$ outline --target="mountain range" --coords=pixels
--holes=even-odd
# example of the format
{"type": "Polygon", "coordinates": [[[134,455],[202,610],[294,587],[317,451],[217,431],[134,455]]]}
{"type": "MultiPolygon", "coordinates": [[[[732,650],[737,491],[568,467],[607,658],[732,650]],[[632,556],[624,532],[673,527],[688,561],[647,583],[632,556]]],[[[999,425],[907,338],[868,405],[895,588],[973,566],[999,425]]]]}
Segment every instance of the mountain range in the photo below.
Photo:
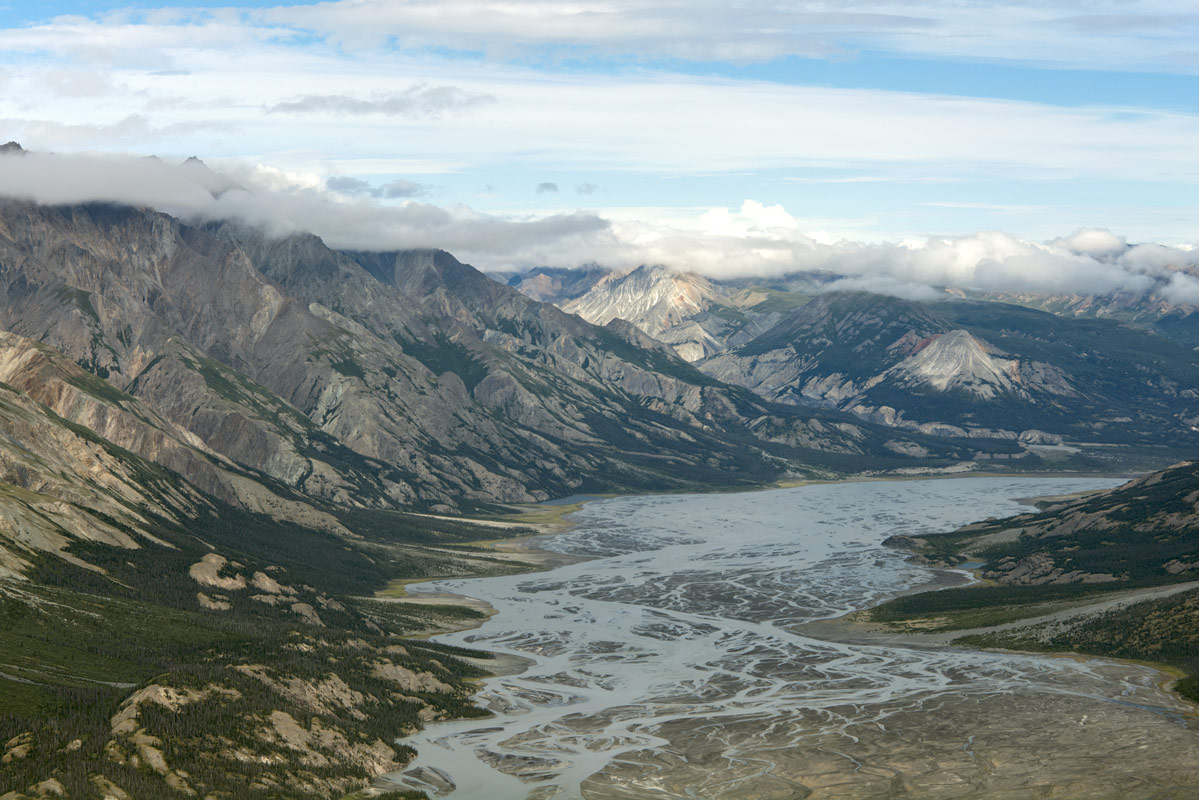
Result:
{"type": "MultiPolygon", "coordinates": [[[[95,486],[95,465],[49,471],[22,464],[29,437],[7,421],[11,468],[0,479],[16,488],[74,500],[76,524],[38,523],[40,534],[2,536],[5,563],[16,572],[30,548],[65,553],[61,535],[95,538],[106,527],[97,518],[136,520],[136,508],[150,503],[186,517],[209,498],[322,530],[343,530],[346,510],[485,510],[580,492],[678,489],[762,484],[781,477],[902,468],[939,468],[1015,449],[1002,441],[939,438],[871,423],[840,412],[781,403],[695,369],[668,346],[619,318],[599,326],[501,285],[442,251],[360,252],[332,250],[312,234],[272,237],[259,229],[230,222],[190,223],[147,208],[99,204],[54,207],[7,199],[0,203],[0,378],[45,430],[38,436],[70,440],[106,459],[104,486],[95,486]],[[182,478],[168,502],[145,476],[157,469],[182,478]]],[[[216,191],[227,190],[198,162],[187,162],[216,191]]]]}
{"type": "MultiPolygon", "coordinates": [[[[597,322],[623,318],[674,349],[700,371],[726,383],[743,386],[770,401],[806,408],[834,408],[873,423],[932,435],[1006,437],[1037,447],[1114,444],[1194,447],[1199,410],[1199,372],[1189,330],[1196,309],[1147,296],[1073,297],[990,294],[952,290],[922,301],[837,288],[839,276],[816,273],[757,280],[717,281],[660,267],[641,267],[628,273],[597,274],[593,268],[571,278],[554,273],[561,293],[545,295],[565,308],[597,322]]],[[[543,274],[535,270],[508,280],[523,291],[543,274]]]]}

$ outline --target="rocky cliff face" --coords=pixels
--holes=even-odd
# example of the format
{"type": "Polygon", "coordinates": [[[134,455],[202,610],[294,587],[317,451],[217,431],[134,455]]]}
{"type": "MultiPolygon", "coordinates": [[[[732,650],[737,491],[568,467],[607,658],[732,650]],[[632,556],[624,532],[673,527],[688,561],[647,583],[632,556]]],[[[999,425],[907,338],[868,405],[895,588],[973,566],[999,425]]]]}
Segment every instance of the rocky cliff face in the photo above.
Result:
{"type": "MultiPolygon", "coordinates": [[[[82,425],[66,419],[18,387],[36,385],[38,397],[80,417],[88,417],[104,427],[121,426],[124,409],[75,395],[80,390],[69,381],[83,371],[58,370],[44,347],[8,333],[0,336],[0,578],[21,578],[38,553],[49,553],[81,566],[88,562],[66,551],[73,543],[92,542],[134,550],[153,538],[141,507],[163,508],[163,515],[176,516],[192,513],[203,500],[198,493],[170,478],[167,471],[128,452],[117,449],[82,425]]],[[[104,383],[88,375],[96,385],[104,383]]],[[[86,378],[78,383],[90,386],[86,378]]]]}

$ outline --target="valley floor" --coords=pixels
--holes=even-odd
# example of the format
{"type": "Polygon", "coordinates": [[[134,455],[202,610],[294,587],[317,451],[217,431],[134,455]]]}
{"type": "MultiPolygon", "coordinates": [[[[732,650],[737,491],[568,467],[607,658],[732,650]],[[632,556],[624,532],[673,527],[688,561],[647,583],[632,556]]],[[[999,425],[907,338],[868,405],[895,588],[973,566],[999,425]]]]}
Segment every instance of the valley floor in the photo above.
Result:
{"type": "MultiPolygon", "coordinates": [[[[1196,709],[1169,691],[1179,672],[1128,661],[1073,656],[1077,669],[1056,658],[997,651],[993,660],[976,645],[954,644],[954,639],[1015,629],[1006,625],[927,632],[869,621],[867,611],[797,625],[773,607],[759,610],[776,623],[739,622],[742,594],[777,586],[771,577],[790,551],[762,562],[764,543],[746,530],[747,545],[707,538],[673,497],[623,499],[630,509],[678,508],[683,519],[669,530],[692,534],[665,546],[678,555],[649,549],[627,552],[628,572],[603,554],[586,575],[573,570],[546,575],[518,595],[501,594],[501,613],[482,631],[450,641],[531,654],[527,671],[486,683],[478,698],[500,716],[495,722],[436,725],[413,742],[422,754],[449,749],[405,774],[395,773],[377,787],[433,786],[468,800],[479,780],[495,782],[492,797],[549,797],[554,786],[566,786],[564,797],[604,800],[698,796],[715,800],[993,798],[1193,798],[1193,765],[1199,762],[1196,709]],[[668,695],[625,695],[617,687],[649,663],[651,691],[676,686],[668,695]],[[558,638],[555,627],[585,619],[604,630],[569,627],[580,642],[558,638]],[[726,653],[702,648],[738,635],[747,639],[726,653]],[[617,757],[588,760],[602,741],[620,749],[617,757]],[[676,646],[685,662],[644,649],[676,646]],[[734,550],[750,557],[743,567],[723,564],[734,550]],[[473,754],[490,767],[465,768],[473,754]],[[627,617],[599,622],[604,609],[627,617]]],[[[1137,602],[1170,599],[1199,584],[1125,590],[1092,602],[1073,602],[1021,624],[1097,615],[1137,602]]],[[[570,541],[587,553],[675,515],[635,513],[595,519],[570,541]]],[[[771,503],[771,494],[743,493],[737,506],[725,507],[712,495],[687,498],[705,504],[707,525],[750,524],[735,512],[771,503]]],[[[963,570],[933,570],[934,581],[913,587],[918,593],[964,585],[970,580],[963,570]]],[[[803,606],[813,590],[785,567],[787,592],[770,601],[803,606]]],[[[861,496],[903,497],[908,485],[857,482],[861,496]]],[[[918,496],[951,496],[943,480],[909,485],[918,496]]],[[[507,579],[497,579],[479,592],[509,592],[507,579]]],[[[832,561],[812,561],[816,581],[832,561]]],[[[472,582],[457,582],[453,591],[472,591],[472,582]]],[[[847,483],[810,488],[840,492],[847,483]]]]}

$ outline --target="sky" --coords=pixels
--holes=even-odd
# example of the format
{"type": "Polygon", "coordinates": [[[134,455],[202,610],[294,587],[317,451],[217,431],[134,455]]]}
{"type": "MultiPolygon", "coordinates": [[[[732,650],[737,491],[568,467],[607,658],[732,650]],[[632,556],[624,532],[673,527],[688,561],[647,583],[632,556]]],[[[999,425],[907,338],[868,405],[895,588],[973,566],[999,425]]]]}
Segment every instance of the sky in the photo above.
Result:
{"type": "Polygon", "coordinates": [[[238,214],[283,230],[307,228],[344,247],[440,246],[490,270],[595,262],[623,268],[653,261],[721,276],[833,267],[915,285],[945,279],[1026,286],[1124,286],[1155,270],[1192,265],[1199,232],[1199,13],[1192,1],[1046,0],[1035,2],[707,2],[696,0],[345,0],[317,3],[195,1],[178,7],[143,0],[0,0],[0,141],[13,139],[43,157],[36,167],[0,167],[0,191],[48,201],[111,196],[185,214],[238,214]],[[169,184],[179,176],[125,159],[151,154],[171,166],[194,154],[248,190],[214,198],[169,184]],[[1080,245],[1102,239],[1120,251],[1080,245]],[[915,266],[937,252],[936,269],[915,266]]]}

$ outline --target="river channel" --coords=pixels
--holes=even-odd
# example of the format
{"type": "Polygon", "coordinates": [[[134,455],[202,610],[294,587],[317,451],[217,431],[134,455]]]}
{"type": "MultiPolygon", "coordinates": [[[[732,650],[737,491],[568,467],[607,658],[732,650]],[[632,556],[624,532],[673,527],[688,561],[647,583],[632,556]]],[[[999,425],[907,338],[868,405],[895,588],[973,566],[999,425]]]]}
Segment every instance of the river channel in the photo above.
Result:
{"type": "Polygon", "coordinates": [[[403,741],[419,751],[416,760],[390,782],[454,800],[614,800],[618,798],[903,798],[948,797],[1199,798],[1199,732],[1188,729],[1183,707],[1160,687],[1161,674],[1147,668],[1101,660],[973,651],[963,648],[836,642],[805,635],[804,623],[841,616],[944,577],[880,545],[891,534],[920,535],[1023,510],[1017,499],[1115,486],[1119,480],[1071,478],[966,478],[934,480],[853,482],[744,493],[626,497],[593,501],[571,517],[575,526],[542,546],[592,559],[536,574],[421,584],[412,591],[452,592],[484,600],[499,611],[481,627],[437,640],[529,659],[527,670],[486,680],[476,700],[495,713],[488,719],[438,723],[403,741]]]}

